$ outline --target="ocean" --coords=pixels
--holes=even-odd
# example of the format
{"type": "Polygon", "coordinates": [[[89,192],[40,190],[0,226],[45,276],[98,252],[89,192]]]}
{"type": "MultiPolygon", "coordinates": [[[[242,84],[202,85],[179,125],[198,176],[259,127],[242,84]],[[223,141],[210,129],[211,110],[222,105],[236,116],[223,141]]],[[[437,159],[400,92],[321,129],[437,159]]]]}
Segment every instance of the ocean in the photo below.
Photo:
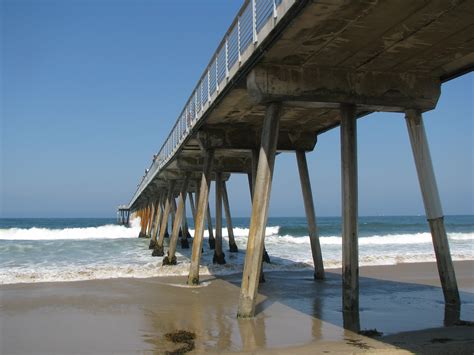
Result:
{"type": "MultiPolygon", "coordinates": [[[[182,250],[179,245],[177,250],[178,266],[162,266],[162,257],[152,257],[148,248],[149,240],[137,238],[139,231],[139,220],[134,220],[129,228],[117,225],[114,219],[75,218],[67,219],[0,219],[0,284],[71,281],[128,277],[141,278],[174,275],[188,275],[191,249],[182,250]]],[[[435,261],[429,228],[424,216],[396,216],[390,217],[359,217],[359,265],[383,265],[435,261]]],[[[264,265],[264,271],[281,270],[299,270],[312,268],[312,260],[305,218],[269,218],[266,233],[265,243],[272,262],[264,265]]],[[[249,218],[233,218],[234,232],[240,253],[228,253],[227,230],[223,229],[227,265],[212,265],[213,251],[208,248],[206,230],[200,274],[220,275],[241,272],[243,268],[245,247],[248,234],[249,218]]],[[[446,216],[445,221],[453,260],[474,260],[474,216],[446,216]]],[[[321,217],[317,219],[325,268],[341,267],[341,219],[337,217],[321,217]]],[[[192,220],[189,221],[191,236],[193,233],[192,220]]]]}

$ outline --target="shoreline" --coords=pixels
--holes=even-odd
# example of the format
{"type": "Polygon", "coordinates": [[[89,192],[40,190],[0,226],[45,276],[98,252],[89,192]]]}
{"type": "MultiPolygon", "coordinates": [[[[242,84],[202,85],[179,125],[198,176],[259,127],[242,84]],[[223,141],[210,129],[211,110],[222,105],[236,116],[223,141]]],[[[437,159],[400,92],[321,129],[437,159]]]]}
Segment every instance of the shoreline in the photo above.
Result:
{"type": "MultiPolygon", "coordinates": [[[[116,279],[0,285],[1,353],[157,353],[174,350],[177,346],[163,338],[166,333],[178,330],[187,330],[196,333],[195,352],[257,352],[304,353],[317,351],[342,352],[374,352],[419,351],[425,349],[449,349],[459,351],[474,350],[474,328],[460,326],[443,328],[444,304],[435,263],[413,263],[393,265],[360,267],[361,329],[376,329],[384,333],[382,337],[373,339],[342,329],[340,269],[328,269],[326,282],[314,282],[311,271],[274,271],[266,273],[267,282],[260,286],[256,318],[249,320],[236,320],[236,314],[241,274],[202,277],[202,286],[195,288],[186,287],[184,277],[120,278],[116,279]],[[437,337],[449,339],[443,343],[429,342],[437,337]],[[409,335],[418,332],[416,339],[409,335]]],[[[462,302],[461,319],[474,322],[474,261],[454,261],[462,302]]]]}
{"type": "MultiPolygon", "coordinates": [[[[36,276],[31,277],[31,279],[26,281],[6,282],[0,281],[0,288],[3,286],[18,285],[57,284],[93,281],[126,280],[133,280],[160,279],[170,277],[187,277],[188,271],[187,267],[184,272],[177,273],[169,272],[168,274],[156,275],[117,276],[109,277],[109,276],[89,278],[74,278],[62,280],[37,280],[36,276]]],[[[313,265],[300,262],[296,262],[292,265],[278,265],[274,263],[268,264],[264,264],[264,273],[276,273],[307,272],[313,270],[313,265]]],[[[204,277],[215,277],[220,278],[231,277],[242,274],[242,269],[232,269],[222,270],[215,272],[214,265],[200,265],[200,275],[204,277]],[[208,266],[212,266],[209,271],[208,266]]],[[[405,267],[410,268],[410,265],[430,265],[435,263],[435,261],[415,261],[413,262],[405,262],[393,264],[359,264],[359,267],[365,271],[370,275],[370,269],[377,268],[396,267],[406,272],[405,267]]],[[[329,267],[325,266],[325,271],[330,272],[341,273],[341,267],[329,267]]],[[[453,259],[453,263],[474,262],[474,259],[453,259]]],[[[177,266],[162,266],[161,259],[157,259],[158,268],[164,267],[170,269],[174,268],[177,266]]],[[[471,292],[474,292],[474,278],[471,283],[466,284],[471,292]]],[[[431,285],[436,286],[440,286],[436,280],[431,280],[431,285]]],[[[86,272],[82,271],[77,273],[86,275],[86,272]]],[[[411,279],[409,275],[404,275],[407,279],[411,279]]],[[[430,280],[424,280],[424,282],[430,282],[430,280]]],[[[413,282],[417,281],[416,276],[413,282]]]]}

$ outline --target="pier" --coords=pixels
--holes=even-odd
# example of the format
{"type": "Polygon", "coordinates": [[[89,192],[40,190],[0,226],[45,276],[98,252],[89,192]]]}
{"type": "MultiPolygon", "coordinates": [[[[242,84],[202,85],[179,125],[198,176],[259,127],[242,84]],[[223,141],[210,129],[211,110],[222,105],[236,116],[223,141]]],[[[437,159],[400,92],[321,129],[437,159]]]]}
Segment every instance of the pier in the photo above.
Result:
{"type": "Polygon", "coordinates": [[[122,205],[117,208],[117,222],[120,226],[121,225],[129,226],[130,218],[130,208],[129,210],[128,206],[122,205]]]}
{"type": "Polygon", "coordinates": [[[120,221],[129,221],[129,211],[141,219],[140,237],[149,238],[153,256],[165,256],[163,264],[175,265],[178,240],[182,248],[189,247],[185,204],[190,203],[195,226],[188,282],[190,286],[199,284],[199,267],[202,248],[214,248],[214,263],[221,264],[228,262],[222,240],[222,219],[225,215],[229,233],[228,252],[245,252],[245,260],[239,300],[238,317],[254,317],[258,284],[264,280],[261,262],[272,260],[265,250],[264,242],[274,165],[278,154],[296,154],[314,264],[314,279],[324,282],[325,277],[313,198],[306,155],[316,148],[318,136],[332,129],[339,129],[341,139],[342,213],[342,305],[346,329],[358,329],[359,299],[357,120],[374,112],[397,112],[405,119],[413,153],[414,160],[437,261],[446,306],[459,310],[460,299],[443,218],[443,214],[422,114],[435,108],[440,96],[442,83],[472,71],[474,64],[474,1],[412,1],[401,4],[397,1],[371,1],[247,0],[227,31],[161,148],[155,156],[128,205],[121,207],[120,221]],[[247,251],[237,245],[232,235],[231,209],[226,187],[231,181],[232,174],[244,174],[248,176],[252,205],[247,251]],[[216,234],[209,237],[209,245],[203,245],[206,226],[212,232],[210,208],[215,208],[216,234]],[[216,206],[209,206],[209,190],[216,188],[216,206]],[[168,251],[164,250],[164,240],[170,239],[168,251]]]}

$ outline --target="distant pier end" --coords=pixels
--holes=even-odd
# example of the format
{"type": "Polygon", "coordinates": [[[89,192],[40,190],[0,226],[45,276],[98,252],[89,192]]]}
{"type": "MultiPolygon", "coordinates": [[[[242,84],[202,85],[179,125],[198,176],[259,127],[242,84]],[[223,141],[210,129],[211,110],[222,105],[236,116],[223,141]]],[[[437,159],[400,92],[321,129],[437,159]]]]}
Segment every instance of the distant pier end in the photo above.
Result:
{"type": "Polygon", "coordinates": [[[131,212],[127,205],[119,205],[117,209],[117,222],[119,225],[123,225],[128,227],[130,222],[130,216],[131,212]]]}

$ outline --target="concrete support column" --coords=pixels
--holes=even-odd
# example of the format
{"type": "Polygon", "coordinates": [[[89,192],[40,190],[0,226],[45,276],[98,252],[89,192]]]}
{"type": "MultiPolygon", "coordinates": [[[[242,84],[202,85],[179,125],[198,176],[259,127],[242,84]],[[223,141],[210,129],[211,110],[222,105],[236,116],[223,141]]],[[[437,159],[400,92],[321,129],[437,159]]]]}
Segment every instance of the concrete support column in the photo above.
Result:
{"type": "Polygon", "coordinates": [[[143,228],[143,222],[142,213],[142,209],[140,208],[137,213],[138,214],[136,214],[139,219],[140,217],[140,230],[138,238],[139,237],[140,237],[141,232],[143,228]]]}
{"type": "Polygon", "coordinates": [[[277,103],[270,103],[266,110],[265,117],[263,124],[257,172],[255,180],[255,184],[249,235],[238,308],[238,317],[253,317],[255,312],[255,305],[260,273],[262,266],[262,258],[266,225],[267,221],[275,156],[279,129],[279,123],[281,104],[277,103]]]}
{"type": "Polygon", "coordinates": [[[151,218],[153,206],[153,204],[150,197],[147,209],[146,225],[145,230],[145,235],[148,239],[149,235],[149,231],[151,218]]]}
{"type": "MultiPolygon", "coordinates": [[[[177,209],[175,197],[173,195],[172,197],[171,204],[171,208],[170,212],[171,216],[171,228],[173,228],[175,219],[176,209],[177,209]]],[[[179,234],[181,234],[181,228],[179,228],[179,234]]],[[[169,235],[165,235],[165,238],[169,238],[169,235]]]]}
{"type": "Polygon", "coordinates": [[[213,232],[213,228],[212,221],[211,212],[209,204],[207,206],[207,222],[209,237],[209,246],[211,250],[214,250],[215,248],[215,238],[213,232]]]}
{"type": "Polygon", "coordinates": [[[222,186],[222,195],[224,208],[226,219],[226,224],[228,233],[229,245],[229,251],[233,253],[238,252],[238,248],[235,241],[233,230],[233,226],[231,217],[229,201],[227,191],[226,184],[225,180],[221,182],[222,186]]]}
{"type": "Polygon", "coordinates": [[[216,176],[216,181],[215,185],[216,189],[216,194],[215,198],[216,204],[216,228],[215,245],[215,249],[213,259],[213,264],[224,264],[226,263],[225,259],[225,255],[223,251],[222,244],[222,173],[217,171],[216,176]]]}
{"type": "Polygon", "coordinates": [[[313,261],[315,269],[314,278],[320,280],[324,280],[324,269],[318,230],[316,220],[314,204],[306,157],[305,151],[296,151],[296,155],[304,203],[308,226],[308,229],[311,247],[313,261]]]}
{"type": "Polygon", "coordinates": [[[406,117],[407,126],[414,158],[425,209],[427,219],[429,223],[436,257],[438,270],[446,304],[456,306],[460,306],[460,298],[454,269],[453,265],[447,236],[444,223],[444,218],[435,176],[434,173],[430,152],[421,112],[417,110],[406,110],[406,117]]]}
{"type": "Polygon", "coordinates": [[[172,233],[169,246],[168,255],[163,260],[163,265],[176,265],[176,257],[175,255],[177,242],[178,240],[180,226],[182,225],[182,219],[184,214],[186,195],[189,182],[191,174],[187,173],[183,182],[181,190],[178,199],[178,205],[176,210],[175,219],[173,225],[172,233]]]}
{"type": "Polygon", "coordinates": [[[144,234],[145,216],[145,208],[141,208],[140,212],[139,210],[140,223],[140,227],[139,238],[144,238],[145,232],[144,234]]]}
{"type": "MultiPolygon", "coordinates": [[[[251,173],[248,174],[248,177],[252,202],[253,202],[253,192],[255,188],[255,183],[257,174],[257,170],[259,158],[259,155],[257,150],[252,150],[251,169],[251,173]]],[[[270,258],[267,252],[264,243],[263,250],[263,262],[270,263],[270,258]]],[[[260,282],[265,282],[263,274],[263,270],[261,273],[261,277],[260,282]]]]}
{"type": "Polygon", "coordinates": [[[149,200],[146,212],[145,229],[144,227],[145,236],[143,237],[147,238],[148,237],[148,233],[150,221],[150,217],[152,212],[152,204],[151,200],[149,200]]]}
{"type": "Polygon", "coordinates": [[[209,193],[212,164],[214,156],[214,149],[208,149],[205,154],[204,165],[201,182],[199,197],[197,206],[195,230],[192,252],[190,270],[188,278],[188,285],[197,285],[199,282],[199,264],[202,250],[202,246],[204,229],[204,221],[208,204],[209,193]]]}
{"type": "Polygon", "coordinates": [[[149,249],[154,249],[156,243],[158,232],[160,229],[161,224],[160,223],[162,217],[163,211],[161,204],[162,206],[162,201],[165,194],[163,191],[160,191],[159,196],[156,203],[156,211],[155,216],[154,227],[152,231],[149,247],[149,249]]]}
{"type": "Polygon", "coordinates": [[[194,225],[196,222],[196,211],[194,202],[194,198],[192,192],[190,192],[188,193],[191,209],[193,217],[194,225]]]}
{"type": "Polygon", "coordinates": [[[151,214],[150,223],[149,234],[150,242],[154,232],[156,226],[155,225],[156,216],[158,212],[158,199],[160,197],[157,197],[157,198],[153,203],[152,216],[151,214]]]}
{"type": "Polygon", "coordinates": [[[342,204],[342,258],[343,298],[343,312],[358,316],[344,317],[344,328],[359,331],[359,325],[358,317],[359,311],[359,276],[358,253],[358,183],[357,160],[357,134],[356,107],[353,105],[341,104],[340,112],[341,114],[341,125],[340,129],[341,139],[341,162],[342,204]],[[353,321],[346,324],[346,319],[353,321]]]}
{"type": "Polygon", "coordinates": [[[181,248],[184,249],[189,249],[188,237],[189,238],[191,238],[189,231],[186,214],[186,204],[184,204],[183,214],[182,221],[182,232],[183,230],[181,241],[181,248]]]}
{"type": "Polygon", "coordinates": [[[153,225],[155,210],[155,201],[151,200],[150,205],[150,213],[148,219],[148,225],[146,235],[147,238],[151,238],[152,228],[153,230],[153,225]]]}
{"type": "Polygon", "coordinates": [[[170,180],[168,183],[168,188],[163,215],[160,227],[160,231],[159,236],[152,254],[152,256],[163,256],[164,254],[163,245],[165,234],[167,227],[167,222],[169,218],[173,196],[175,184],[175,180],[170,180]]]}

